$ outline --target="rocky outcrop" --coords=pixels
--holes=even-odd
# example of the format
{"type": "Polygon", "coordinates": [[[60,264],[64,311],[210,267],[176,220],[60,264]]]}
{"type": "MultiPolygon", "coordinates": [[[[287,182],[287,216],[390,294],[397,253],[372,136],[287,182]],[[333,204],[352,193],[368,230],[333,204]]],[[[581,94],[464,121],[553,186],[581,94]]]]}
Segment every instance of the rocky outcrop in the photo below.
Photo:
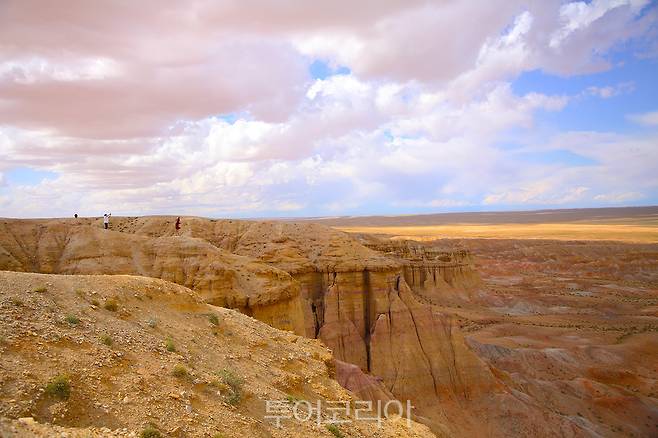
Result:
{"type": "Polygon", "coordinates": [[[5,221],[0,224],[0,269],[17,271],[68,274],[131,274],[159,278],[188,287],[196,291],[210,304],[237,309],[276,327],[304,334],[304,313],[298,283],[286,272],[248,257],[232,254],[202,239],[183,236],[152,237],[104,230],[85,225],[68,226],[60,221],[26,223],[22,221],[5,221]]]}
{"type": "Polygon", "coordinates": [[[467,251],[462,249],[451,249],[438,247],[437,244],[402,240],[378,239],[372,236],[362,236],[360,239],[363,245],[398,261],[401,265],[404,278],[415,294],[421,297],[425,300],[436,304],[453,302],[464,291],[477,286],[480,282],[471,254],[467,251]]]}

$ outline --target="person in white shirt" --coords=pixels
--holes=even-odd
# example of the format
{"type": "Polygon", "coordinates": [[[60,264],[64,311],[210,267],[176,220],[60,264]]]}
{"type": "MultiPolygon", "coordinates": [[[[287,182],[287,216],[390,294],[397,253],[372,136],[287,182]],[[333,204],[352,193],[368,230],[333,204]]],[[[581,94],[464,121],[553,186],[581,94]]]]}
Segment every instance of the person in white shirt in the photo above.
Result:
{"type": "Polygon", "coordinates": [[[104,228],[107,229],[109,228],[109,217],[111,216],[111,212],[110,214],[105,213],[103,218],[104,228]]]}

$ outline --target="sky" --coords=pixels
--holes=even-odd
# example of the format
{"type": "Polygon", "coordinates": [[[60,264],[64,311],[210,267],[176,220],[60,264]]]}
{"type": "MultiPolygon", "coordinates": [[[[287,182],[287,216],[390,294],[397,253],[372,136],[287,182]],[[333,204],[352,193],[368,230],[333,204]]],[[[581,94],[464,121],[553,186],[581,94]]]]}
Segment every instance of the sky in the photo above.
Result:
{"type": "Polygon", "coordinates": [[[67,1],[0,0],[0,217],[32,217],[164,214],[222,217],[280,217],[358,215],[646,205],[658,205],[658,4],[647,0],[552,1],[378,0],[311,2],[303,0],[67,1]]]}

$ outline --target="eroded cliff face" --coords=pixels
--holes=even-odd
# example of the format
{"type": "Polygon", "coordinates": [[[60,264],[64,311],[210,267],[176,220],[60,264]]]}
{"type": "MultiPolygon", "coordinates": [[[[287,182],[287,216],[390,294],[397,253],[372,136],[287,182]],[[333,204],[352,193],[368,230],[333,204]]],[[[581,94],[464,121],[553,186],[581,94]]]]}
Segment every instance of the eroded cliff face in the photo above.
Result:
{"type": "Polygon", "coordinates": [[[73,226],[63,221],[24,221],[3,220],[0,224],[0,269],[16,271],[67,274],[131,274],[159,278],[188,287],[198,292],[207,303],[236,309],[278,328],[304,333],[304,312],[298,283],[286,272],[248,257],[232,254],[202,239],[183,236],[151,237],[99,229],[85,224],[73,226]]]}
{"type": "Polygon", "coordinates": [[[454,303],[465,297],[469,291],[480,284],[480,278],[474,267],[474,262],[471,254],[467,250],[442,248],[432,244],[406,240],[379,239],[372,236],[362,236],[358,239],[365,246],[398,261],[401,265],[401,269],[405,280],[420,300],[434,304],[445,304],[454,303]]]}
{"type": "Polygon", "coordinates": [[[515,396],[468,347],[455,321],[431,304],[461,293],[478,282],[468,253],[459,250],[451,252],[407,242],[389,242],[373,238],[361,242],[345,233],[310,223],[262,222],[184,218],[182,231],[175,232],[174,218],[113,218],[111,231],[103,230],[91,220],[3,221],[0,230],[0,269],[54,273],[83,274],[87,273],[134,274],[163,278],[194,289],[208,303],[234,308],[274,326],[324,341],[342,365],[337,366],[338,380],[365,398],[411,400],[416,417],[441,433],[473,434],[484,417],[502,435],[521,430],[532,434],[535,421],[561,430],[572,426],[515,396]],[[515,406],[516,412],[513,422],[500,413],[499,405],[515,406]],[[443,424],[451,424],[448,432],[443,424]]]}

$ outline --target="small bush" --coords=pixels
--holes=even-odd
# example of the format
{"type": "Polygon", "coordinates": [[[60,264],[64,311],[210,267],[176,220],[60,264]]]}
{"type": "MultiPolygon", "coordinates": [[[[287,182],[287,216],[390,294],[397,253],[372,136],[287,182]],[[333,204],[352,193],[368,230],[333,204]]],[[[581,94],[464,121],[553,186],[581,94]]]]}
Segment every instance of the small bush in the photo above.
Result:
{"type": "Polygon", "coordinates": [[[107,346],[111,346],[113,344],[113,340],[112,337],[106,334],[105,334],[100,337],[100,341],[105,345],[107,346]]]}
{"type": "Polygon", "coordinates": [[[77,316],[70,314],[69,314],[65,317],[65,321],[71,325],[78,325],[80,322],[79,318],[77,316]]]}
{"type": "Polygon", "coordinates": [[[71,391],[70,380],[68,376],[62,374],[56,376],[51,379],[45,387],[45,392],[48,396],[62,400],[67,400],[70,396],[71,391]]]}
{"type": "Polygon", "coordinates": [[[165,342],[165,346],[168,352],[175,352],[176,350],[176,348],[172,338],[167,338],[165,342]]]}
{"type": "Polygon", "coordinates": [[[158,319],[152,318],[148,320],[147,323],[150,328],[155,328],[157,324],[157,320],[158,319]]]}
{"type": "Polygon", "coordinates": [[[224,369],[218,373],[223,383],[229,387],[230,393],[226,398],[227,402],[232,405],[237,405],[240,401],[242,397],[242,385],[244,384],[244,380],[238,376],[232,371],[227,369],[224,369]]]}
{"type": "Polygon", "coordinates": [[[118,309],[118,302],[114,299],[108,299],[105,301],[104,308],[109,311],[116,312],[118,309]]]}
{"type": "Polygon", "coordinates": [[[47,290],[46,286],[39,286],[34,289],[34,292],[40,293],[44,293],[48,291],[47,290]]]}
{"type": "Polygon", "coordinates": [[[182,365],[178,364],[179,365],[175,365],[172,371],[172,374],[174,377],[182,379],[182,378],[186,378],[190,375],[189,374],[186,368],[182,365]]]}
{"type": "Polygon", "coordinates": [[[210,323],[216,326],[219,324],[219,319],[216,314],[213,313],[208,315],[208,319],[210,323]]]}
{"type": "Polygon", "coordinates": [[[100,303],[97,299],[93,299],[91,302],[91,304],[97,307],[100,307],[100,303]]]}
{"type": "Polygon", "coordinates": [[[329,424],[326,426],[328,431],[332,433],[335,437],[339,438],[343,438],[344,436],[338,427],[334,424],[329,424]]]}
{"type": "Polygon", "coordinates": [[[18,298],[14,297],[12,298],[11,299],[11,303],[16,306],[23,306],[24,304],[22,300],[18,298]]]}
{"type": "Polygon", "coordinates": [[[151,425],[149,425],[144,429],[140,435],[141,438],[161,438],[162,436],[158,429],[151,425]]]}

